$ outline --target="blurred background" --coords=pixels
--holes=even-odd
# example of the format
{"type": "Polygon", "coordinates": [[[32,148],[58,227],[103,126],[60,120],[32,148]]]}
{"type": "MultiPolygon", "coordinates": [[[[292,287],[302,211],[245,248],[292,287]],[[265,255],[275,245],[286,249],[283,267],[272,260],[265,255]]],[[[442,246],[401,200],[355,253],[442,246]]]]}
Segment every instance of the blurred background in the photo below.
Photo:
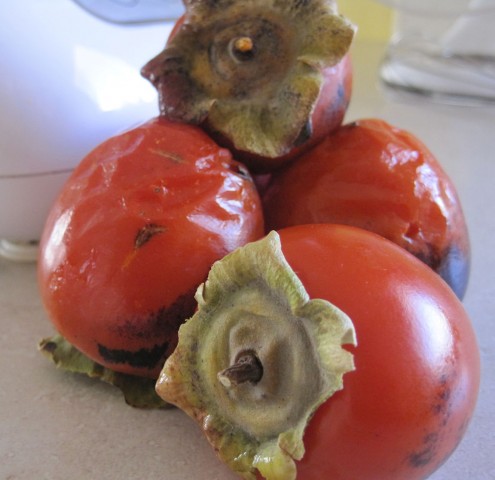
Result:
{"type": "Polygon", "coordinates": [[[340,0],[338,3],[340,13],[352,20],[354,24],[358,25],[358,38],[364,40],[385,41],[389,39],[392,31],[393,13],[393,8],[373,0],[340,0]]]}

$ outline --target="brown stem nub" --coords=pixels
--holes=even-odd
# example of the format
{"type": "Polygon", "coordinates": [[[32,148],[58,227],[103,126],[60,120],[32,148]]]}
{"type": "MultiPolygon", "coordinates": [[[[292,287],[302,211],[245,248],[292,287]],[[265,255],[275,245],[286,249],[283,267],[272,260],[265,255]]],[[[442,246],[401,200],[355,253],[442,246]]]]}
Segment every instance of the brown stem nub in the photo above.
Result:
{"type": "Polygon", "coordinates": [[[251,37],[244,36],[233,39],[231,43],[231,54],[235,60],[242,62],[253,58],[255,51],[255,46],[251,37]]]}
{"type": "Polygon", "coordinates": [[[218,374],[218,378],[223,385],[228,388],[248,382],[250,382],[254,384],[259,382],[263,375],[263,367],[259,359],[253,351],[246,351],[241,353],[235,358],[235,363],[218,374]]]}
{"type": "Polygon", "coordinates": [[[249,37],[239,37],[241,38],[237,38],[234,42],[234,49],[239,52],[245,53],[253,50],[254,45],[252,39],[249,37]]]}

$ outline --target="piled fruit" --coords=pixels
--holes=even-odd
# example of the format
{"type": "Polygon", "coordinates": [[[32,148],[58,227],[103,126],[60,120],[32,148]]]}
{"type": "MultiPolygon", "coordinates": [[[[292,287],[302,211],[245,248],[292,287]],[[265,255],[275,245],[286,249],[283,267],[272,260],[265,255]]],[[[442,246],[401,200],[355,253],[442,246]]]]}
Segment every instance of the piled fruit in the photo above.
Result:
{"type": "Polygon", "coordinates": [[[468,281],[470,249],[466,224],[455,187],[431,152],[413,135],[376,118],[343,123],[351,96],[352,68],[349,51],[355,30],[331,0],[189,0],[163,51],[145,65],[142,72],[158,90],[160,116],[102,143],[81,162],[59,195],[46,222],[40,250],[39,281],[44,305],[59,334],[40,345],[63,368],[96,376],[122,387],[130,403],[143,406],[174,404],[198,421],[220,458],[245,479],[422,479],[435,471],[459,443],[475,406],[479,380],[479,356],[473,329],[461,302],[468,281]]]}

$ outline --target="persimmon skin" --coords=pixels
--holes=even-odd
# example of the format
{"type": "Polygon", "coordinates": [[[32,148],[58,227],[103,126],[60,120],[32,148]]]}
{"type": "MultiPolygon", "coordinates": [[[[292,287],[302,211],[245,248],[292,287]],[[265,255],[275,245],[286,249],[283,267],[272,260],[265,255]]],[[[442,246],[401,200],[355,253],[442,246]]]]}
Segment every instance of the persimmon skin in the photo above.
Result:
{"type": "Polygon", "coordinates": [[[297,159],[294,163],[274,174],[262,197],[267,231],[305,223],[330,223],[351,225],[371,231],[387,238],[413,254],[442,276],[461,299],[465,295],[470,269],[470,246],[468,230],[459,197],[453,183],[429,149],[414,135],[378,119],[364,119],[343,126],[314,148],[297,159]]]}
{"type": "Polygon", "coordinates": [[[112,370],[156,379],[166,358],[175,349],[178,327],[193,313],[196,306],[193,293],[206,277],[212,263],[237,247],[263,236],[263,222],[260,200],[250,176],[244,166],[235,161],[227,150],[219,147],[198,127],[170,122],[160,118],[155,118],[124,133],[108,139],[87,155],[78,166],[62,189],[49,214],[41,240],[38,273],[41,296],[49,317],[58,331],[71,343],[94,361],[112,370]]]}
{"type": "Polygon", "coordinates": [[[475,408],[479,389],[480,373],[479,350],[472,324],[462,304],[445,282],[429,268],[398,246],[372,233],[349,226],[316,224],[291,227],[279,231],[284,256],[301,280],[310,297],[326,299],[345,312],[353,320],[358,344],[348,348],[353,351],[356,369],[344,376],[344,388],[333,395],[318,409],[309,424],[304,437],[306,453],[297,466],[297,480],[418,480],[427,478],[451,455],[464,435],[475,408]]]}

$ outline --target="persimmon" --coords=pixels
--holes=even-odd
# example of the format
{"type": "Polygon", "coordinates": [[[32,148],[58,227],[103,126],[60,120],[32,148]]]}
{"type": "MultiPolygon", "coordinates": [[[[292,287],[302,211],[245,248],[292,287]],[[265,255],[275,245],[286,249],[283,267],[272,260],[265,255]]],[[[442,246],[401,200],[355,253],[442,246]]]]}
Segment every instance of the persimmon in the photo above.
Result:
{"type": "Polygon", "coordinates": [[[454,184],[432,152],[414,135],[378,118],[357,120],[342,127],[313,149],[298,158],[296,162],[272,175],[269,186],[264,185],[263,202],[267,231],[304,223],[331,223],[351,225],[375,232],[392,241],[421,259],[449,283],[460,298],[464,296],[468,282],[470,266],[470,249],[469,234],[460,199],[454,184]]]}
{"type": "Polygon", "coordinates": [[[165,359],[176,347],[178,326],[195,311],[194,294],[197,287],[206,277],[212,263],[240,245],[258,238],[263,234],[263,221],[259,197],[251,178],[244,166],[234,160],[229,151],[218,146],[199,127],[171,122],[162,118],[156,118],[105,141],[84,158],[63,187],[48,216],[41,241],[38,272],[41,295],[51,321],[62,336],[90,359],[114,371],[156,378],[165,359]]]}
{"type": "Polygon", "coordinates": [[[416,480],[425,479],[449,457],[463,437],[476,404],[480,377],[479,350],[471,321],[460,300],[436,273],[402,248],[371,232],[346,225],[300,225],[271,233],[264,239],[244,245],[213,265],[207,281],[198,291],[198,312],[180,328],[178,347],[166,362],[157,384],[157,392],[167,401],[177,405],[197,421],[219,457],[242,478],[277,480],[416,480]]]}
{"type": "Polygon", "coordinates": [[[211,2],[200,0],[186,3],[186,12],[175,25],[163,51],[145,65],[141,72],[156,88],[159,94],[160,114],[174,120],[201,125],[220,144],[228,148],[253,171],[262,172],[270,171],[290,161],[303,151],[308,149],[341,124],[348,106],[352,88],[352,68],[348,51],[354,34],[354,27],[338,13],[334,2],[323,0],[308,2],[270,2],[255,0],[246,5],[243,0],[211,2]]]}

